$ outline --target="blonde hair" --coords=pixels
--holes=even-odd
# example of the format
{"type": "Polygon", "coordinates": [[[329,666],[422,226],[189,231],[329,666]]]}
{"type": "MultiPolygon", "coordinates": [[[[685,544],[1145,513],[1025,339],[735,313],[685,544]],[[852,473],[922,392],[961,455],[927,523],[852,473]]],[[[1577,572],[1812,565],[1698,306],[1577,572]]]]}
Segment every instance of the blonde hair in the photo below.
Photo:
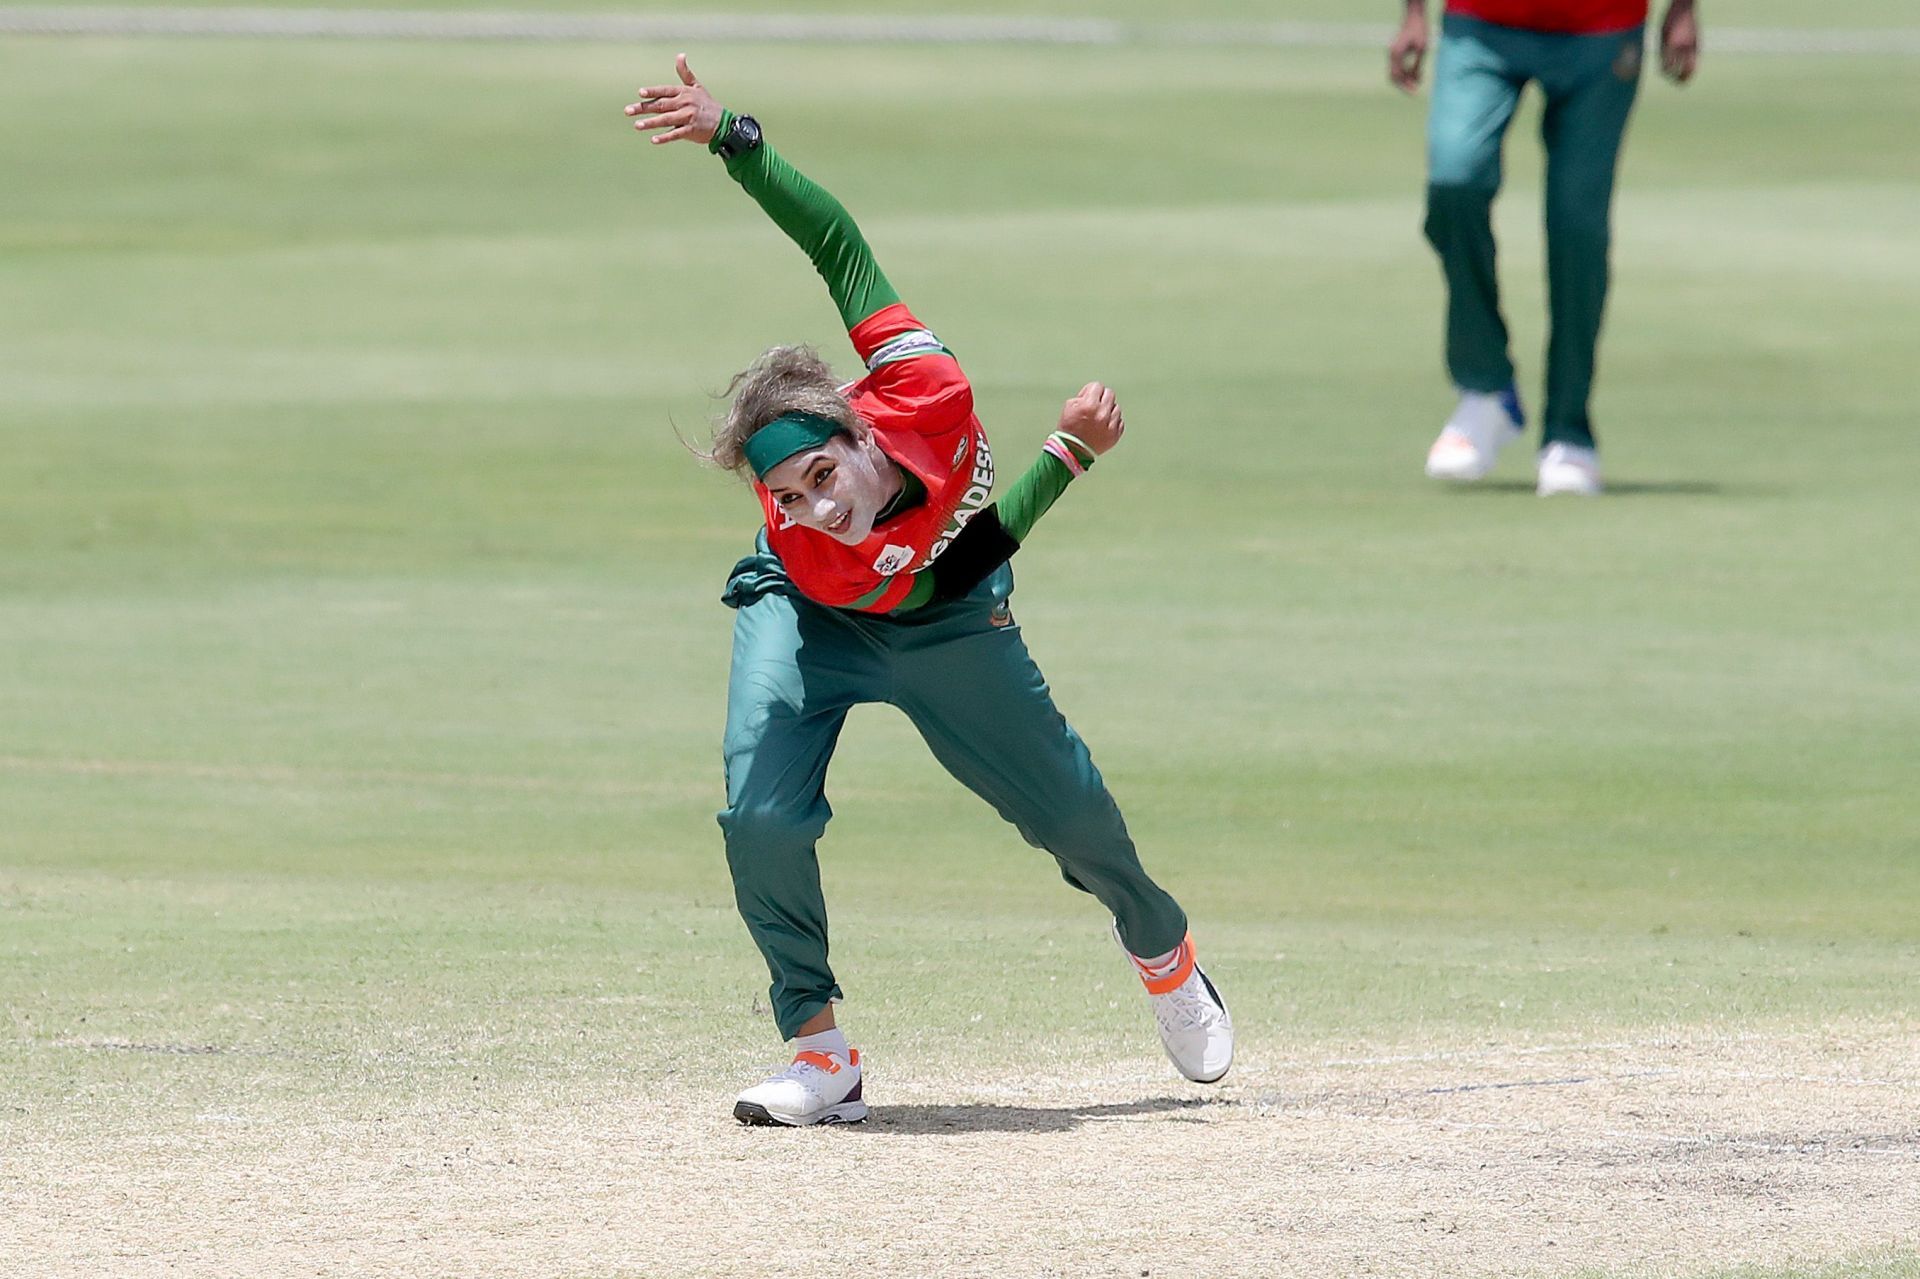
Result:
{"type": "Polygon", "coordinates": [[[839,390],[840,383],[827,363],[810,345],[789,345],[770,348],[730,381],[725,393],[730,402],[724,416],[716,420],[708,449],[692,448],[696,455],[713,466],[739,474],[747,465],[744,450],[746,441],[757,431],[783,414],[799,411],[832,420],[858,440],[868,429],[839,390]]]}

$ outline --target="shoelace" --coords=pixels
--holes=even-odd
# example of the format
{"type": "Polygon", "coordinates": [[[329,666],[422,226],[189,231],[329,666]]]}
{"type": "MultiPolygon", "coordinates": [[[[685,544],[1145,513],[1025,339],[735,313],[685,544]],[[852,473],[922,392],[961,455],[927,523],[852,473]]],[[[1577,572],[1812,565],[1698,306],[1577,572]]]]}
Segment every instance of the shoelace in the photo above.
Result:
{"type": "Polygon", "coordinates": [[[1185,983],[1164,995],[1155,997],[1153,1002],[1157,1020],[1166,1028],[1177,1031],[1204,1031],[1218,1015],[1219,1010],[1206,995],[1196,971],[1185,983]]]}
{"type": "Polygon", "coordinates": [[[811,1063],[794,1060],[790,1060],[784,1064],[765,1064],[758,1067],[766,1082],[783,1079],[792,1079],[803,1082],[807,1075],[817,1075],[825,1073],[811,1063]]]}
{"type": "MultiPolygon", "coordinates": [[[[787,1079],[807,1085],[816,1078],[828,1078],[832,1074],[812,1062],[796,1058],[783,1065],[764,1065],[759,1068],[763,1073],[765,1082],[787,1079]]],[[[848,1069],[847,1064],[843,1063],[842,1069],[848,1069]]]]}

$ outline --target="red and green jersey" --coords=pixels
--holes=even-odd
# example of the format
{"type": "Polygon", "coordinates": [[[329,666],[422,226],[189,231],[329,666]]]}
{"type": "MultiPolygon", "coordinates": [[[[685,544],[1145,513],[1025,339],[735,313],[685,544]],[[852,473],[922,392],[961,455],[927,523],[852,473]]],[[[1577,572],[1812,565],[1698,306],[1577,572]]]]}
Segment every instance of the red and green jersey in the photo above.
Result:
{"type": "Polygon", "coordinates": [[[902,604],[911,589],[913,573],[929,565],[971,517],[988,504],[995,473],[985,433],[973,411],[972,391],[956,359],[903,303],[895,301],[853,324],[849,335],[869,372],[843,391],[853,408],[873,428],[879,448],[926,487],[926,500],[877,525],[867,539],[853,547],[791,521],[762,484],[753,485],[765,514],[769,543],[796,587],[808,598],[832,606],[884,614],[902,604]]]}
{"type": "Polygon", "coordinates": [[[1447,0],[1446,11],[1505,27],[1558,34],[1602,34],[1628,30],[1645,23],[1648,13],[1648,0],[1447,0]]]}

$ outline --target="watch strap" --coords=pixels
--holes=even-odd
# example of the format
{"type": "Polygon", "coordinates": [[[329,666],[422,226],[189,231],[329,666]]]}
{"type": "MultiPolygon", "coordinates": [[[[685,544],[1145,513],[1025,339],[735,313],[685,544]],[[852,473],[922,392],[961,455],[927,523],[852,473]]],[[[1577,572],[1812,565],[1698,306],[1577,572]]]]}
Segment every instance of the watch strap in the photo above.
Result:
{"type": "Polygon", "coordinates": [[[724,109],[721,126],[716,129],[714,140],[710,146],[713,151],[724,159],[729,160],[759,147],[762,139],[757,121],[750,116],[740,115],[724,109]]]}

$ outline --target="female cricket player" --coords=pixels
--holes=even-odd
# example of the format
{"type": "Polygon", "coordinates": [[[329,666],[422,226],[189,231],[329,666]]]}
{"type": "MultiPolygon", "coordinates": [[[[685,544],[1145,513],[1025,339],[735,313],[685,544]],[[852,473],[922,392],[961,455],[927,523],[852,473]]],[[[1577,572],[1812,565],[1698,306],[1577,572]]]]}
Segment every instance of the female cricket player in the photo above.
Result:
{"type": "Polygon", "coordinates": [[[816,266],[867,370],[847,385],[808,347],[773,347],[732,381],[729,408],[705,457],[749,478],[765,519],[754,552],[735,565],[722,599],[736,611],[724,748],[727,806],[719,816],[739,910],[771,973],[771,999],[779,1031],[795,1050],[788,1068],[740,1094],[733,1113],[743,1123],[797,1125],[864,1120],[863,1062],[834,1021],[841,990],[829,966],[826,915],[814,849],[830,814],[823,781],[842,723],[853,704],[888,701],[906,712],[945,768],[1056,859],[1068,883],[1100,899],[1150,996],[1164,1048],[1178,1070],[1194,1082],[1217,1082],[1232,1062],[1232,1020],[1196,960],[1184,911],[1143,870],[1122,818],[1081,740],[1058,712],[1010,614],[1011,557],[1058,495],[1120,440],[1125,422],[1111,390],[1092,382],[1068,402],[1031,467],[990,505],[995,467],[966,379],[954,357],[900,300],[844,207],[778,157],[753,118],[723,109],[678,57],[678,84],[645,88],[625,112],[655,143],[702,142],[816,266]]]}

